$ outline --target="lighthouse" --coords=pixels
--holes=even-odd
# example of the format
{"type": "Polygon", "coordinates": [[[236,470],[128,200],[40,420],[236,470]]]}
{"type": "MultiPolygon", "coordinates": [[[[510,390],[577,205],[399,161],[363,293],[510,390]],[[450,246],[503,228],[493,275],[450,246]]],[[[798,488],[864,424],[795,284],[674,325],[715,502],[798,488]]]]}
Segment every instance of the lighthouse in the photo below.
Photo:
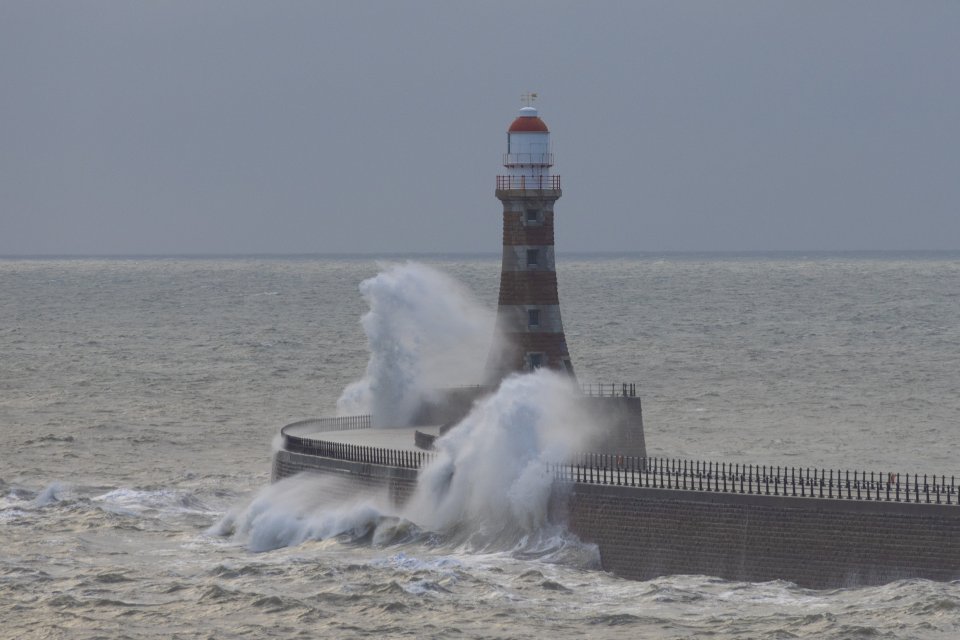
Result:
{"type": "Polygon", "coordinates": [[[536,108],[528,104],[522,108],[507,130],[506,151],[503,156],[504,175],[497,175],[495,195],[503,204],[503,248],[497,319],[497,329],[501,340],[491,351],[487,368],[489,381],[495,385],[509,373],[534,370],[543,367],[574,374],[564,334],[559,303],[554,245],[554,205],[561,195],[560,176],[551,174],[553,162],[549,130],[536,108]]]}

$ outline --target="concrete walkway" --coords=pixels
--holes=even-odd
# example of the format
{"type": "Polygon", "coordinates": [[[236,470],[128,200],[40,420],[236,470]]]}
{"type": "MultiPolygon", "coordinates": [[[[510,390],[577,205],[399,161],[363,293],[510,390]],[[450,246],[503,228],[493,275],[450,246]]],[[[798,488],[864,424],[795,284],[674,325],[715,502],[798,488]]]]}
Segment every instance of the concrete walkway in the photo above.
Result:
{"type": "Polygon", "coordinates": [[[429,426],[412,428],[359,429],[297,434],[301,437],[330,442],[388,449],[419,451],[415,445],[414,438],[414,432],[419,431],[426,434],[439,436],[440,426],[429,426]]]}

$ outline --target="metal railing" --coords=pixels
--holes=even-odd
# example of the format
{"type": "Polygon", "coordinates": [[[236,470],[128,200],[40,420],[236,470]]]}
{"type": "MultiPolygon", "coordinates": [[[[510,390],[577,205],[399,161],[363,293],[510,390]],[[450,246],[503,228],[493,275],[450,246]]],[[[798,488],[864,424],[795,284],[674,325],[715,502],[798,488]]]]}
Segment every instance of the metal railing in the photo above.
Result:
{"type": "Polygon", "coordinates": [[[560,190],[560,176],[510,176],[498,175],[496,182],[496,190],[560,190]]]}
{"type": "Polygon", "coordinates": [[[434,459],[434,454],[425,452],[345,444],[295,436],[284,434],[284,448],[291,452],[362,463],[411,469],[420,469],[434,459]]]}
{"type": "Polygon", "coordinates": [[[636,388],[636,383],[581,383],[580,386],[583,394],[587,396],[596,397],[637,397],[636,388]]]}
{"type": "Polygon", "coordinates": [[[774,466],[658,458],[643,458],[605,454],[581,454],[570,464],[554,464],[549,466],[556,479],[578,483],[711,492],[815,498],[935,504],[958,504],[955,476],[927,474],[905,474],[859,470],[842,470],[802,467],[774,466]]]}
{"type": "MultiPolygon", "coordinates": [[[[759,465],[663,458],[645,458],[608,454],[579,454],[570,463],[547,463],[545,471],[559,481],[570,483],[764,496],[953,505],[960,503],[955,476],[866,471],[759,465]]],[[[411,469],[423,468],[435,459],[436,453],[345,444],[284,434],[284,447],[291,452],[355,462],[411,469]]]]}
{"type": "Polygon", "coordinates": [[[330,417],[308,419],[300,421],[287,425],[281,429],[281,433],[285,435],[289,432],[302,432],[309,431],[315,433],[361,429],[368,429],[372,428],[372,415],[356,415],[354,416],[330,417]]]}

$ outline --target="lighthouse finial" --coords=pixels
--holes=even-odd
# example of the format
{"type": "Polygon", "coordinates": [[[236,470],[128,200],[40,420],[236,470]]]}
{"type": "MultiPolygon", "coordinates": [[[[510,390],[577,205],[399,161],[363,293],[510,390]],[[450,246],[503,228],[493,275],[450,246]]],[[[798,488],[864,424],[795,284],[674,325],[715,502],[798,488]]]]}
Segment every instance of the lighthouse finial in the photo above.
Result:
{"type": "Polygon", "coordinates": [[[538,94],[535,92],[529,92],[522,95],[521,99],[526,107],[532,106],[533,102],[538,98],[538,94]]]}

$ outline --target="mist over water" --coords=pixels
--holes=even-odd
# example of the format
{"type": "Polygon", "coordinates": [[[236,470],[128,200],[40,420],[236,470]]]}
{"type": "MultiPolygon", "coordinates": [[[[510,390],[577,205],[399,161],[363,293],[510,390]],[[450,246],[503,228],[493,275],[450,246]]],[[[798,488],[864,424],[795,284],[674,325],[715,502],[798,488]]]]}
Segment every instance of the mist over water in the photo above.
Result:
{"type": "MultiPolygon", "coordinates": [[[[421,498],[435,510],[433,522],[413,506],[396,514],[377,493],[338,498],[341,488],[325,479],[297,479],[303,486],[269,486],[271,443],[282,424],[331,412],[344,387],[364,376],[372,348],[358,318],[371,309],[357,287],[384,270],[372,260],[301,258],[297,259],[0,260],[0,638],[388,637],[831,638],[951,639],[960,636],[960,584],[907,581],[871,588],[812,591],[784,582],[746,584],[702,576],[667,576],[647,582],[627,582],[591,568],[589,550],[559,535],[541,506],[547,480],[535,472],[546,451],[535,426],[507,435],[489,451],[507,458],[477,482],[499,497],[495,503],[474,502],[486,493],[438,465],[421,498]],[[474,515],[511,521],[461,529],[445,525],[474,515]]],[[[558,263],[565,329],[578,376],[586,382],[636,382],[643,399],[651,454],[741,462],[957,474],[955,447],[960,409],[960,254],[927,255],[628,256],[566,259],[558,263]]],[[[464,258],[430,263],[465,284],[484,309],[496,306],[499,260],[464,258]]],[[[466,428],[493,439],[502,421],[549,415],[550,407],[526,407],[520,392],[474,414],[466,428]]],[[[452,442],[445,459],[467,469],[482,453],[452,442]]],[[[580,448],[577,431],[567,445],[580,448]]]]}

